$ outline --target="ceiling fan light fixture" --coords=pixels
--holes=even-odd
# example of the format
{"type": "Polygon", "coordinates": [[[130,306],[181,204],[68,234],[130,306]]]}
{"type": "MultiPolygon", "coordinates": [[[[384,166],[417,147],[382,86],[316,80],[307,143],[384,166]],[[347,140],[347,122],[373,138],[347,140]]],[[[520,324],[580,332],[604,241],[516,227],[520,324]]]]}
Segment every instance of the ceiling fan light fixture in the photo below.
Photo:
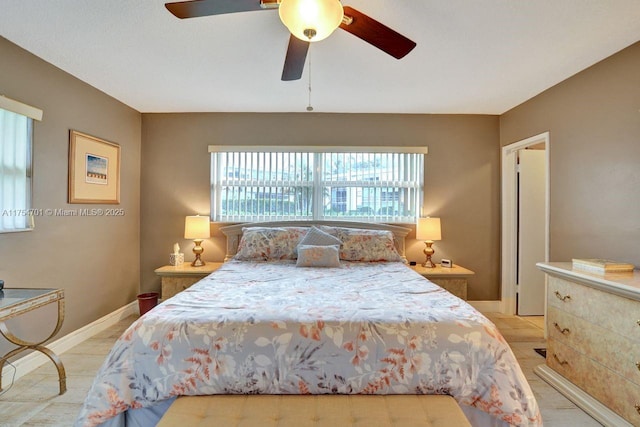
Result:
{"type": "Polygon", "coordinates": [[[343,18],[343,8],[339,0],[281,0],[279,8],[279,14],[280,18],[283,23],[295,37],[305,41],[316,42],[324,39],[330,35],[334,30],[338,28],[343,18]]]}

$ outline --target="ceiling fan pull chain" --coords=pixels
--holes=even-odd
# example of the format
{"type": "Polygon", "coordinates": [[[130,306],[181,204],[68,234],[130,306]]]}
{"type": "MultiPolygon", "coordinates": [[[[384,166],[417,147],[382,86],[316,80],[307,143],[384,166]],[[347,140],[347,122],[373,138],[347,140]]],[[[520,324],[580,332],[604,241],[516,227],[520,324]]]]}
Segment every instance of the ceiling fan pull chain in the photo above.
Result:
{"type": "Polygon", "coordinates": [[[311,49],[309,49],[308,56],[308,105],[306,109],[308,112],[312,112],[313,108],[311,104],[311,90],[312,92],[311,85],[311,49]]]}

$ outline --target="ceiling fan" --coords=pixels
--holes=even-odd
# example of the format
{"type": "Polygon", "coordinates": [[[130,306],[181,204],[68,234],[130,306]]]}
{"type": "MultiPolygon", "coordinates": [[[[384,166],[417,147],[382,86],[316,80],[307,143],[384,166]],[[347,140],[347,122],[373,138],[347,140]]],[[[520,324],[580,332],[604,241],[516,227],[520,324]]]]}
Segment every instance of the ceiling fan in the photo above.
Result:
{"type": "Polygon", "coordinates": [[[338,27],[356,36],[397,59],[401,59],[415,47],[416,43],[379,22],[348,6],[342,6],[339,0],[192,0],[164,4],[174,16],[182,19],[259,10],[279,9],[280,18],[291,33],[281,80],[286,81],[297,80],[301,78],[310,42],[320,41],[328,36],[338,27]]]}

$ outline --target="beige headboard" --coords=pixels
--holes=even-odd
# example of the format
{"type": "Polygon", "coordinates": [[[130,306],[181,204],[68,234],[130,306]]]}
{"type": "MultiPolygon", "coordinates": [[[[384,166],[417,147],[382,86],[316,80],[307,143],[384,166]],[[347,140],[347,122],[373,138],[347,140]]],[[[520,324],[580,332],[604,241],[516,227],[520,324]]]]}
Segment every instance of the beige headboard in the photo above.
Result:
{"type": "Polygon", "coordinates": [[[399,254],[405,259],[405,238],[411,229],[404,227],[386,224],[344,221],[315,221],[310,220],[306,221],[281,221],[248,223],[243,223],[220,227],[220,231],[225,234],[227,241],[227,249],[225,261],[231,259],[237,252],[243,228],[252,226],[269,227],[284,227],[297,226],[308,227],[322,225],[338,227],[343,227],[391,231],[394,235],[395,244],[399,254]]]}

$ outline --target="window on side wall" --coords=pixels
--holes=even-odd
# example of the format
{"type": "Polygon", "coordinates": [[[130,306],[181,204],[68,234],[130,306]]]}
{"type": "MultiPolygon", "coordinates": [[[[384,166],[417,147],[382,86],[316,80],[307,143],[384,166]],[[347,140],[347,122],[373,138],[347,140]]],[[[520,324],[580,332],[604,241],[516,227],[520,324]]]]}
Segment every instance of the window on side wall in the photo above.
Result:
{"type": "Polygon", "coordinates": [[[211,217],[213,221],[224,222],[291,220],[352,220],[391,223],[415,223],[422,205],[425,147],[262,147],[210,146],[211,160],[211,217]]]}
{"type": "Polygon", "coordinates": [[[31,230],[33,226],[32,193],[32,131],[34,118],[40,120],[43,111],[0,96],[0,233],[31,230]]]}

